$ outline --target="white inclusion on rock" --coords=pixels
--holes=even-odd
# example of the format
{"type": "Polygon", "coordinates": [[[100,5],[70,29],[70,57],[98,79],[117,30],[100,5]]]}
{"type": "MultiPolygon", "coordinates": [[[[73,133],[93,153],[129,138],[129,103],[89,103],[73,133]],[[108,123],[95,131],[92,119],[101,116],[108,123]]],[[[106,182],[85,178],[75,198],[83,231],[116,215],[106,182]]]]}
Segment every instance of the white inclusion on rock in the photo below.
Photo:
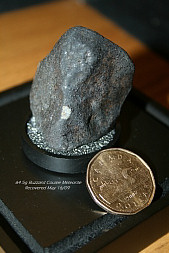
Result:
{"type": "Polygon", "coordinates": [[[68,119],[71,113],[71,109],[67,106],[63,106],[62,109],[61,115],[61,119],[68,119]]]}

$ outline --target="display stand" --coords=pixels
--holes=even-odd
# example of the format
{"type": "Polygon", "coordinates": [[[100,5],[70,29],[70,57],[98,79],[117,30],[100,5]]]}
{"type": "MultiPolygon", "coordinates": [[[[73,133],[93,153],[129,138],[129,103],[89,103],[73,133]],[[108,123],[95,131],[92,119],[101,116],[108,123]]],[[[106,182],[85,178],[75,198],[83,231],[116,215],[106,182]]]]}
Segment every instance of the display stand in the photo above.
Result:
{"type": "Polygon", "coordinates": [[[1,221],[2,227],[7,235],[14,241],[21,252],[73,252],[79,250],[79,252],[91,252],[96,251],[128,230],[169,204],[169,172],[168,168],[169,160],[169,152],[168,148],[169,130],[167,126],[169,117],[167,112],[148,100],[137,92],[133,91],[127,99],[123,106],[121,114],[118,120],[121,126],[121,131],[119,140],[115,147],[126,148],[142,157],[148,163],[152,170],[155,177],[157,188],[153,203],[148,208],[137,214],[129,217],[116,215],[107,214],[93,202],[87,190],[85,182],[85,173],[72,175],[53,172],[43,169],[31,162],[24,154],[22,144],[22,132],[25,125],[25,121],[30,113],[28,95],[29,93],[30,83],[3,93],[0,96],[1,105],[0,110],[1,125],[0,132],[1,139],[0,162],[0,205],[1,221]]]}

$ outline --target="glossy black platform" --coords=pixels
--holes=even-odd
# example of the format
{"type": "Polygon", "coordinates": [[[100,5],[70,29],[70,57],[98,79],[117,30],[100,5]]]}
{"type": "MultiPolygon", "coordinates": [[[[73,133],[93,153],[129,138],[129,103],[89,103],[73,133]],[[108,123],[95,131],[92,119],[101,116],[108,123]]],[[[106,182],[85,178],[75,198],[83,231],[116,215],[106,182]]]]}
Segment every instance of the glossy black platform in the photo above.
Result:
{"type": "Polygon", "coordinates": [[[134,93],[129,96],[123,107],[121,115],[119,120],[121,125],[121,134],[117,146],[131,150],[141,156],[150,166],[156,179],[157,187],[155,198],[151,206],[136,215],[129,217],[106,214],[97,206],[93,202],[86,188],[85,181],[85,174],[70,175],[58,174],[42,169],[31,162],[25,157],[22,148],[22,131],[25,121],[30,113],[28,97],[30,83],[3,93],[0,95],[0,117],[1,121],[0,134],[0,141],[1,145],[0,154],[0,203],[1,223],[2,227],[6,232],[8,237],[13,240],[21,252],[73,252],[79,249],[79,252],[94,252],[129,229],[169,204],[169,190],[167,178],[169,177],[169,172],[168,168],[169,160],[169,128],[167,127],[169,119],[168,113],[153,103],[147,102],[147,100],[139,94],[134,93]],[[30,187],[42,187],[36,189],[30,187]],[[155,118],[150,114],[154,114],[155,118]]]}
{"type": "MultiPolygon", "coordinates": [[[[48,152],[43,149],[41,149],[35,145],[29,137],[27,133],[27,127],[26,121],[22,134],[22,144],[23,150],[28,159],[34,163],[35,164],[45,169],[49,170],[53,172],[71,174],[83,173],[86,172],[86,169],[90,160],[99,152],[97,151],[93,152],[90,153],[77,156],[68,156],[53,154],[50,152],[48,152]]],[[[100,151],[107,148],[112,147],[115,145],[119,137],[120,133],[120,126],[119,124],[114,128],[115,132],[114,137],[107,145],[103,147],[99,150],[100,151]]]]}

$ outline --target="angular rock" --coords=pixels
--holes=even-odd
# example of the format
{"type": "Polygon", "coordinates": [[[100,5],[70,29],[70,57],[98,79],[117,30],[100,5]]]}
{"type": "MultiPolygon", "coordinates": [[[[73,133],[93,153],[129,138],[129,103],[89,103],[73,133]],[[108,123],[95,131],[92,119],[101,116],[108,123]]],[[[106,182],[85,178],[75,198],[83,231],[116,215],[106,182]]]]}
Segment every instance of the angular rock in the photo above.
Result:
{"type": "Polygon", "coordinates": [[[121,48],[92,30],[82,27],[75,27],[68,30],[55,45],[53,49],[47,57],[39,64],[32,86],[30,96],[30,106],[38,128],[48,145],[58,151],[70,150],[74,148],[91,142],[96,140],[110,131],[115,123],[116,119],[120,113],[121,107],[131,88],[134,71],[134,65],[126,52],[121,48]]]}

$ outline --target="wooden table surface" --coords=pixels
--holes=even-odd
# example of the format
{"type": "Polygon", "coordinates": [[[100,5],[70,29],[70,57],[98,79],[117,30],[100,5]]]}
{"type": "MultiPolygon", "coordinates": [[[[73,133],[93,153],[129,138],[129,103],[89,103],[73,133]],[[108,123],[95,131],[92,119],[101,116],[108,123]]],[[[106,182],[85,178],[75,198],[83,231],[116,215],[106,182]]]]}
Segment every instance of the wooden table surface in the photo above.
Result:
{"type": "MultiPolygon", "coordinates": [[[[6,13],[0,15],[0,92],[21,84],[32,79],[35,73],[38,62],[44,58],[50,51],[61,35],[69,28],[73,26],[80,25],[93,29],[125,49],[134,61],[136,70],[133,85],[145,94],[152,98],[167,108],[169,108],[169,62],[153,52],[145,45],[136,38],[124,30],[115,23],[82,1],[68,0],[63,0],[44,4],[36,5],[32,7],[28,7],[23,9],[6,13]]],[[[140,252],[144,253],[153,252],[163,253],[169,251],[169,206],[131,230],[113,242],[105,248],[99,251],[100,253],[109,252],[140,252]]]]}

